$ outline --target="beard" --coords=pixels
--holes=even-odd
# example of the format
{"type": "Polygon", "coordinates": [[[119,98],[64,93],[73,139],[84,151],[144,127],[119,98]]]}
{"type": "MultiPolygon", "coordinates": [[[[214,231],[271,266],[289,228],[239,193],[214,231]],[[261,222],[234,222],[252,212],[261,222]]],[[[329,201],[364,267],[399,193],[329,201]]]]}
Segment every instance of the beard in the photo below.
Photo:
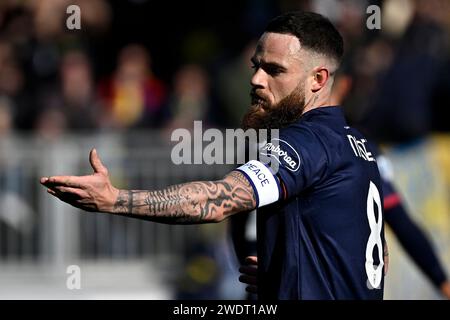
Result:
{"type": "Polygon", "coordinates": [[[288,126],[298,120],[304,111],[305,105],[304,85],[299,84],[290,94],[274,105],[268,105],[267,100],[257,94],[253,88],[251,93],[252,101],[252,105],[249,111],[244,116],[240,127],[245,130],[250,129],[280,129],[288,126]]]}

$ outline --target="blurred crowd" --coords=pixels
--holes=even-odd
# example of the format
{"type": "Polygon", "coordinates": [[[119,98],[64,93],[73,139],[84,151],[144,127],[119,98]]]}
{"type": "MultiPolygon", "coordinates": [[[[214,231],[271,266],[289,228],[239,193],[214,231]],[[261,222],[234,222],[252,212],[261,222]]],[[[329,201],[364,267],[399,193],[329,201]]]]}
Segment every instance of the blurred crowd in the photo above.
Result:
{"type": "Polygon", "coordinates": [[[54,139],[66,132],[190,127],[194,120],[203,120],[207,126],[236,127],[249,104],[250,59],[257,37],[269,19],[282,11],[299,9],[315,11],[328,16],[338,27],[345,39],[346,55],[335,85],[339,102],[343,104],[350,121],[381,141],[399,142],[420,137],[436,130],[449,131],[450,124],[445,118],[450,92],[450,53],[449,48],[450,2],[445,0],[381,0],[375,1],[363,0],[257,1],[247,0],[235,8],[223,8],[223,15],[218,15],[211,4],[192,5],[188,14],[182,4],[176,12],[167,5],[147,0],[110,1],[100,0],[48,0],[30,1],[2,0],[0,4],[0,136],[15,132],[31,132],[37,135],[54,139]],[[71,4],[77,4],[81,10],[81,30],[67,30],[65,22],[69,15],[65,9],[71,4]],[[366,26],[368,6],[373,4],[381,8],[381,29],[370,30],[366,26]]]}
{"type": "MultiPolygon", "coordinates": [[[[0,135],[4,136],[12,132],[25,132],[51,139],[56,139],[66,132],[86,132],[90,131],[175,128],[191,126],[194,120],[202,120],[220,127],[228,125],[235,120],[223,115],[219,100],[211,84],[213,73],[225,75],[216,76],[241,92],[242,84],[248,88],[247,69],[239,78],[237,87],[234,82],[235,68],[248,69],[250,53],[246,54],[244,62],[217,70],[216,65],[222,65],[223,56],[212,59],[218,49],[219,35],[207,30],[207,25],[197,26],[193,22],[184,29],[176,14],[155,5],[153,1],[127,1],[81,0],[77,1],[55,0],[24,1],[2,0],[0,4],[0,135]],[[81,10],[81,30],[67,30],[65,22],[70,14],[65,11],[70,4],[77,4],[81,10]],[[164,70],[161,77],[154,69],[164,70]],[[152,53],[152,47],[157,53],[155,59],[152,53]],[[181,34],[185,39],[177,41],[181,34]],[[156,26],[163,26],[162,31],[156,26]]],[[[247,88],[241,107],[244,111],[248,95],[247,88]]]]}
{"type": "MultiPolygon", "coordinates": [[[[246,0],[232,5],[222,2],[205,1],[176,3],[169,1],[145,0],[0,0],[0,138],[24,133],[50,140],[57,140],[67,133],[120,132],[143,129],[156,129],[168,132],[176,128],[192,128],[194,120],[203,120],[203,127],[237,128],[250,103],[251,58],[257,40],[268,21],[279,13],[288,10],[307,10],[324,14],[338,27],[345,40],[345,54],[343,64],[335,79],[334,102],[342,104],[350,122],[379,142],[404,143],[416,140],[438,131],[450,132],[447,110],[450,104],[450,0],[246,0]],[[81,30],[67,30],[67,6],[77,4],[81,10],[81,30]],[[370,30],[365,23],[371,14],[365,11],[370,4],[381,7],[381,29],[370,30]]],[[[186,287],[194,287],[206,279],[195,280],[193,276],[183,280],[186,287]]],[[[211,259],[193,260],[195,272],[195,263],[210,265],[211,259]]],[[[209,298],[216,288],[208,288],[209,298]]],[[[191,297],[187,291],[181,297],[191,297]]]]}

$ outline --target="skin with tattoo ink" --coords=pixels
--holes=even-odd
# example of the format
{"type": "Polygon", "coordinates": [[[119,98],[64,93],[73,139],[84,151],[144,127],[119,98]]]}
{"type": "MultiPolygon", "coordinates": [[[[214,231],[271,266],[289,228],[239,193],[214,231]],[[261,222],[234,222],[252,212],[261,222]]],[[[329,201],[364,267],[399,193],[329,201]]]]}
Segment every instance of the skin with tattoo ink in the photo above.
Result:
{"type": "Polygon", "coordinates": [[[151,221],[176,224],[219,222],[231,215],[241,211],[250,210],[256,207],[256,201],[253,189],[243,174],[234,170],[221,180],[215,181],[199,181],[171,186],[161,190],[150,191],[146,190],[120,190],[111,185],[107,168],[103,165],[95,149],[92,149],[89,159],[94,173],[87,176],[57,176],[41,179],[41,183],[47,187],[50,194],[78,208],[88,211],[96,211],[132,217],[151,221]]]}

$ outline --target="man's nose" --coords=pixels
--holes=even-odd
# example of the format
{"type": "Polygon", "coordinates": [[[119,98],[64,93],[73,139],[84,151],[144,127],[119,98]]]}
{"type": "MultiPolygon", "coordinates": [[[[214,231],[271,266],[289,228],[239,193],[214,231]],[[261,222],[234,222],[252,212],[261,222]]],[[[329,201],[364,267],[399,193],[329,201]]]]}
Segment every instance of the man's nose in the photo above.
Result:
{"type": "Polygon", "coordinates": [[[267,86],[267,76],[263,69],[262,68],[258,68],[254,74],[251,79],[251,84],[253,87],[262,88],[266,88],[267,86]]]}

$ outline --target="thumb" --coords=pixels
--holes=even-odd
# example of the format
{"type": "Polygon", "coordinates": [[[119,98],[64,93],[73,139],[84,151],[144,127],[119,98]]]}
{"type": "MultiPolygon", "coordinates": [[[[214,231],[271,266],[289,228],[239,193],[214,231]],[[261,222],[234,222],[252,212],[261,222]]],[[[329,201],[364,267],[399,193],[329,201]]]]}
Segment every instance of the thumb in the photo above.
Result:
{"type": "Polygon", "coordinates": [[[92,167],[95,173],[100,173],[106,175],[108,175],[108,171],[107,169],[102,163],[99,157],[95,148],[93,149],[92,149],[89,156],[89,160],[92,167]]]}

